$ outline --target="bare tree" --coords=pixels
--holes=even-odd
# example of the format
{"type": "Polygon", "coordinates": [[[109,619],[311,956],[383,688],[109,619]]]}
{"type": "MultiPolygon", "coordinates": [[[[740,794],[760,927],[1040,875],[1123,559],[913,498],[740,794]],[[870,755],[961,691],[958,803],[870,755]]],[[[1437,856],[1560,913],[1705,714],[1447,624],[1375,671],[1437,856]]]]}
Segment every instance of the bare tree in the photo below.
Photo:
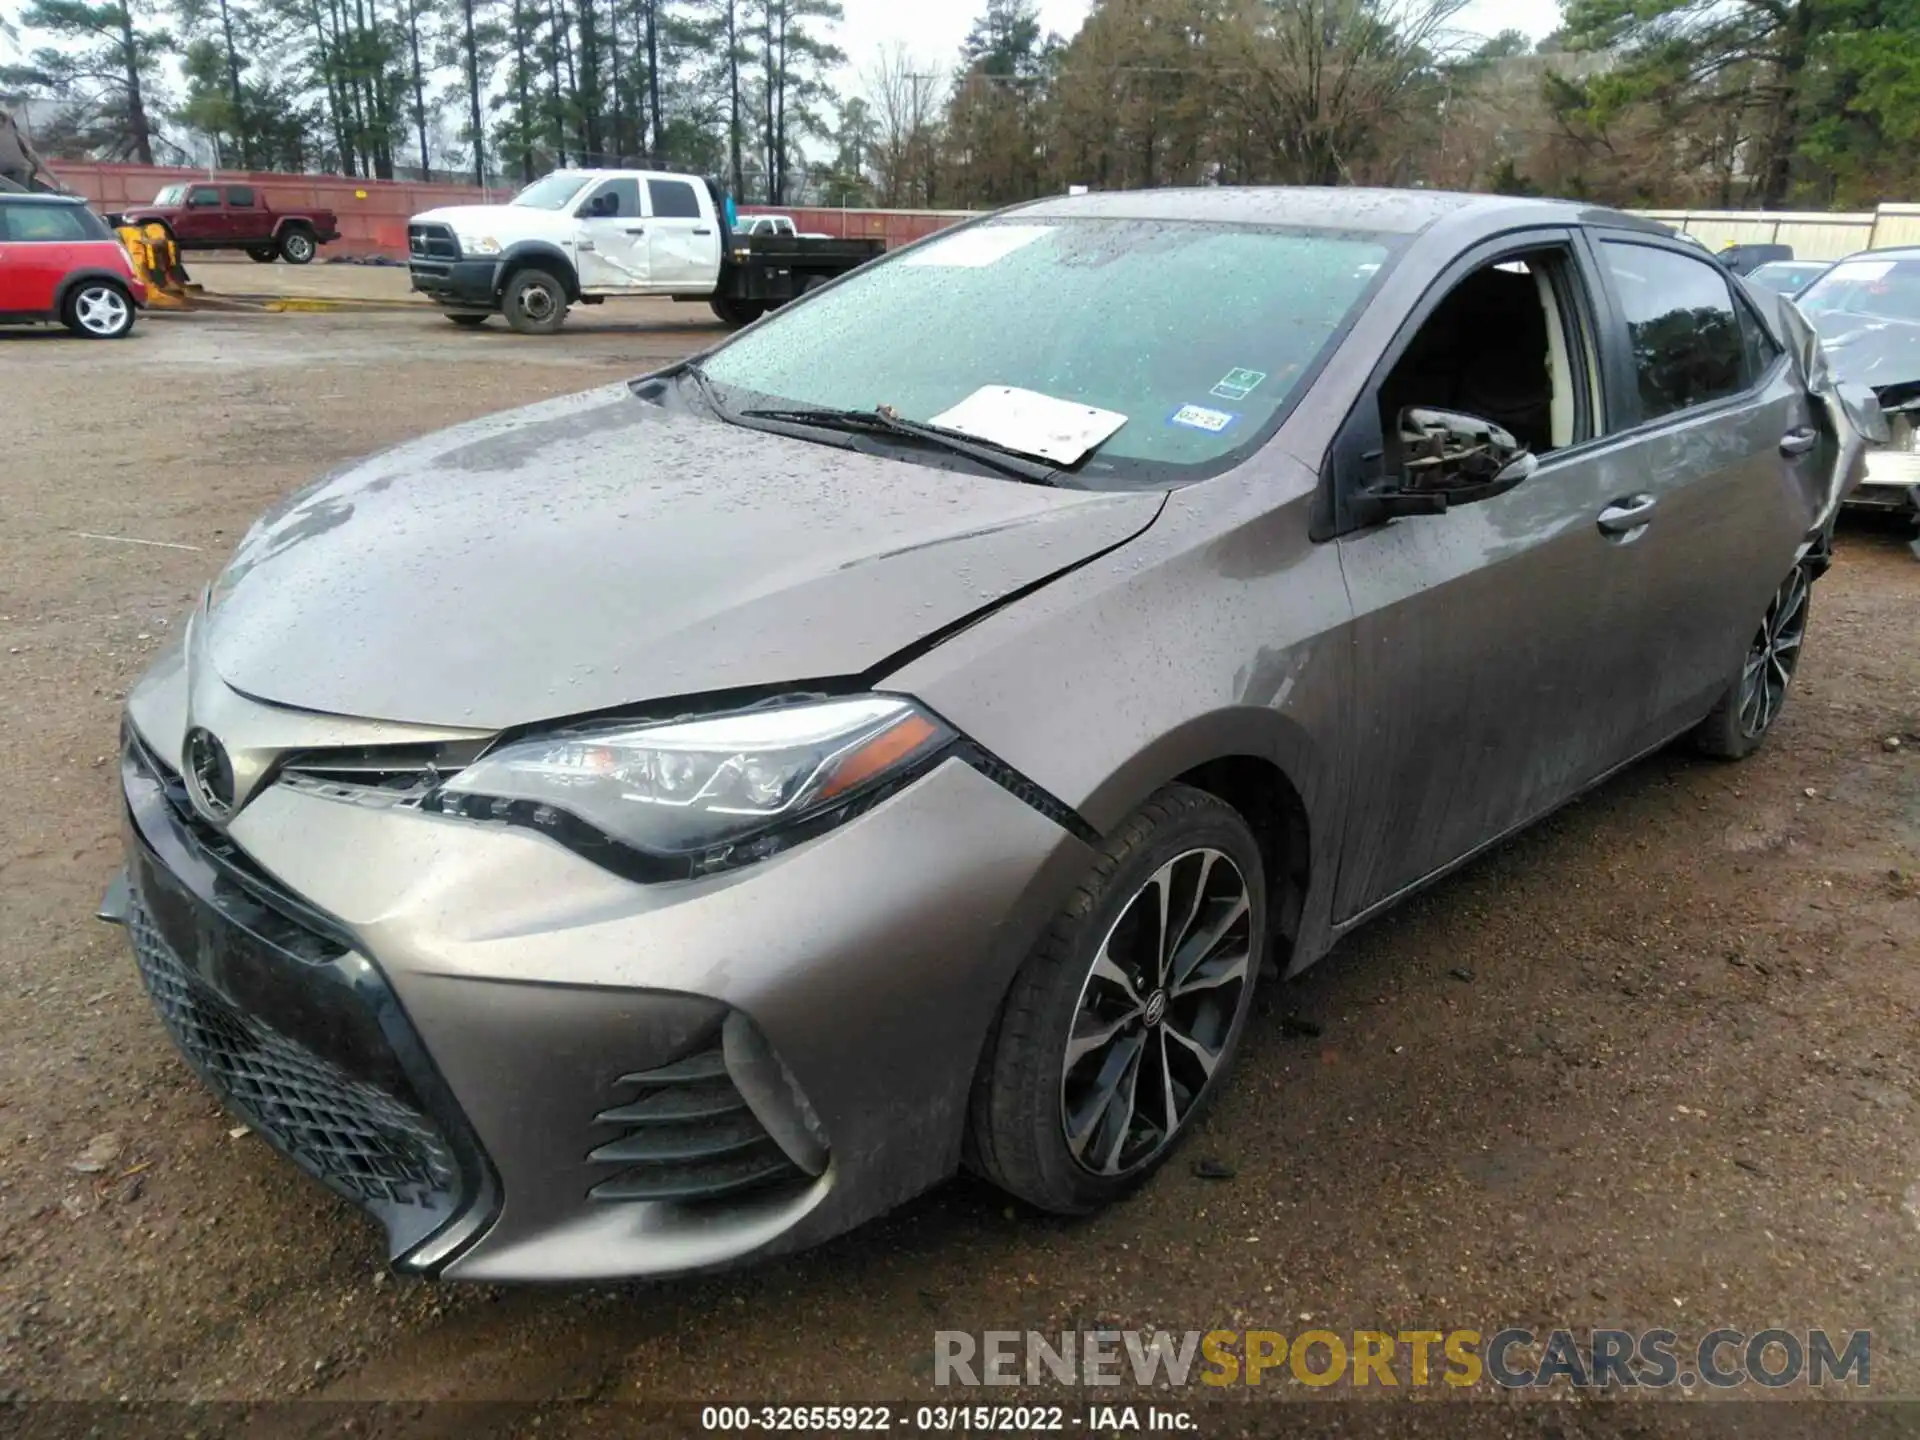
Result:
{"type": "Polygon", "coordinates": [[[931,204],[934,198],[940,124],[944,103],[944,81],[932,63],[917,61],[901,43],[877,50],[874,60],[862,73],[861,80],[876,128],[871,152],[879,204],[888,208],[931,204]]]}
{"type": "Polygon", "coordinates": [[[1437,65],[1461,47],[1464,39],[1448,27],[1468,0],[1241,0],[1229,32],[1230,60],[1221,70],[1221,83],[1233,93],[1240,115],[1278,161],[1280,178],[1308,184],[1335,184],[1352,180],[1354,167],[1412,102],[1437,65]]]}

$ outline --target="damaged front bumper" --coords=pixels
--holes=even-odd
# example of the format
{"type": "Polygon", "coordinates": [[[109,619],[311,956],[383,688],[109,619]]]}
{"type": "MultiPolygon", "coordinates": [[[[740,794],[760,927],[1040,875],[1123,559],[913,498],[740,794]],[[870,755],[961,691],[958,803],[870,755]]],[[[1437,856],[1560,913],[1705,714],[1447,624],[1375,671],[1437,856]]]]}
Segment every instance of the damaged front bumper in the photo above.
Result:
{"type": "MultiPolygon", "coordinates": [[[[129,823],[127,884],[101,907],[126,923],[143,978],[171,1037],[212,1089],[285,1155],[382,1222],[393,1263],[405,1269],[482,1280],[586,1280],[698,1270],[818,1242],[911,1197],[956,1169],[969,1089],[996,1003],[1023,951],[1027,919],[1051,909],[1058,878],[1088,864],[1086,845],[973,767],[955,759],[833,833],[750,868],[672,885],[634,885],[535,834],[269,782],[222,830],[199,819],[179,774],[187,718],[178,675],[161,673],[132,696],[123,777],[129,823]]],[[[264,706],[248,723],[286,723],[264,706]]]]}

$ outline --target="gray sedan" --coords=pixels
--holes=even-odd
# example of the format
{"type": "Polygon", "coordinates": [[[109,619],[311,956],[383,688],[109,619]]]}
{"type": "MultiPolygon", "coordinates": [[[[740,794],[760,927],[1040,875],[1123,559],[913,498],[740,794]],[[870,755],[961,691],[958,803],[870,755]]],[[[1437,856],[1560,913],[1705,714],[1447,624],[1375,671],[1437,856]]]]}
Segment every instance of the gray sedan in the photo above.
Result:
{"type": "Polygon", "coordinates": [[[1753,752],[1777,721],[1800,656],[1831,517],[1859,452],[1783,320],[1658,226],[1570,204],[1420,193],[1210,189],[1049,199],[946,232],[839,280],[671,371],[433,434],[328,477],[260,521],[128,705],[122,761],[129,866],[103,910],[124,922],[162,1022],[205,1081],[285,1155],[381,1221],[396,1265],[481,1281],[644,1275],[725,1264],[820,1241],[969,1168],[1043,1211],[1090,1212],[1145,1180],[1225,1084],[1258,987],[1315,962],[1358,924],[1676,737],[1727,760],[1753,752]]]}

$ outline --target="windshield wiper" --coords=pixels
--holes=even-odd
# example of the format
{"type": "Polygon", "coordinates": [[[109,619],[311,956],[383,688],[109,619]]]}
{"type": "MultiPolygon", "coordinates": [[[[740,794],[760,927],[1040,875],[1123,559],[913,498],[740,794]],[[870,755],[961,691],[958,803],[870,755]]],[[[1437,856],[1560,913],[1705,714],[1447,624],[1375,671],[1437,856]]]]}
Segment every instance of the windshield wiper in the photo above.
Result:
{"type": "Polygon", "coordinates": [[[853,433],[878,434],[908,438],[958,454],[1033,483],[1054,484],[1060,467],[1028,457],[1022,453],[952,431],[902,417],[888,406],[870,410],[799,407],[754,408],[737,412],[740,417],[853,433]]]}

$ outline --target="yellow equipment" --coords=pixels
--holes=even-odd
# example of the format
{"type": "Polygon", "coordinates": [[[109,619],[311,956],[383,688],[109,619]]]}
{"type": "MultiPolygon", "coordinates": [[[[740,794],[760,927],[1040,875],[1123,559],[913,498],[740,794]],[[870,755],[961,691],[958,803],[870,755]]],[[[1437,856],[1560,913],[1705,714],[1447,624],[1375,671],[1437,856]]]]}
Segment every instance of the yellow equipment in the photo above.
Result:
{"type": "Polygon", "coordinates": [[[181,263],[179,249],[164,225],[153,223],[144,225],[120,225],[116,232],[129,254],[136,272],[148,286],[147,305],[152,308],[188,309],[203,294],[203,287],[191,281],[181,263]]]}

